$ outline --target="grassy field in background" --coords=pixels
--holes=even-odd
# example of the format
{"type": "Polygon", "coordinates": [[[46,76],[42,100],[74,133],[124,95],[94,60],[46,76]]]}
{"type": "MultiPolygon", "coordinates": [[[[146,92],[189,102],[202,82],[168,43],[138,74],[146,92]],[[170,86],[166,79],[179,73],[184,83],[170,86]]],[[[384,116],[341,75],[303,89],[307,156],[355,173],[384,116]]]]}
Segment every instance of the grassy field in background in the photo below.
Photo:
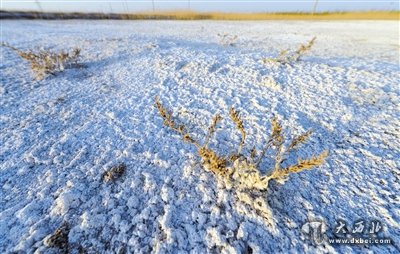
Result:
{"type": "Polygon", "coordinates": [[[162,19],[167,18],[171,19],[194,20],[200,19],[223,20],[399,20],[400,12],[351,12],[319,13],[311,14],[313,13],[224,13],[220,12],[206,13],[199,13],[186,11],[182,11],[178,12],[174,12],[138,14],[134,14],[133,16],[154,16],[155,19],[162,19]]]}
{"type": "Polygon", "coordinates": [[[380,11],[358,12],[328,12],[311,14],[313,13],[242,13],[202,12],[182,11],[158,12],[136,13],[129,14],[103,13],[51,13],[29,12],[23,12],[1,11],[1,19],[110,19],[139,20],[143,19],[166,20],[399,20],[400,15],[400,11],[380,11]]]}

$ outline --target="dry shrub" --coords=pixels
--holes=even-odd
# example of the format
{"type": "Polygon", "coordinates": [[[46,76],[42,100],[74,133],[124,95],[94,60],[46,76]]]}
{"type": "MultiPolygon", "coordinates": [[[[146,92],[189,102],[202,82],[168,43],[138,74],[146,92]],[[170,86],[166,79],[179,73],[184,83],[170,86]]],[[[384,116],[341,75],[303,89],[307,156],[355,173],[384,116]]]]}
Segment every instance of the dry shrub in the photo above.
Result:
{"type": "Polygon", "coordinates": [[[313,37],[307,44],[303,44],[295,51],[282,50],[279,55],[275,58],[269,58],[263,59],[264,63],[271,62],[282,64],[290,64],[299,61],[301,57],[309,51],[315,43],[316,37],[313,37]]]}
{"type": "Polygon", "coordinates": [[[173,119],[172,112],[166,109],[161,103],[157,96],[155,105],[160,115],[163,119],[164,125],[179,133],[184,141],[192,144],[197,148],[198,154],[201,158],[203,167],[218,176],[218,179],[222,181],[228,189],[235,189],[241,191],[251,190],[262,191],[266,191],[270,180],[274,180],[281,183],[287,180],[288,176],[293,173],[297,173],[314,168],[323,164],[328,154],[327,150],[319,155],[304,159],[299,159],[296,164],[283,166],[290,153],[306,142],[310,136],[312,132],[308,131],[301,135],[291,140],[286,147],[282,127],[276,118],[273,118],[271,122],[272,131],[264,147],[261,151],[257,151],[254,146],[246,156],[242,151],[244,146],[246,138],[246,133],[240,113],[233,108],[230,109],[230,117],[241,134],[241,141],[236,152],[223,156],[209,147],[208,145],[211,138],[216,131],[217,123],[223,118],[217,114],[213,119],[202,144],[193,138],[184,125],[180,125],[173,119]],[[260,168],[261,162],[266,156],[268,150],[274,150],[274,168],[267,174],[262,174],[260,168]]]}
{"type": "Polygon", "coordinates": [[[31,68],[34,73],[37,80],[42,80],[48,75],[56,75],[56,73],[64,71],[66,68],[70,68],[75,66],[79,66],[78,62],[80,54],[80,49],[76,48],[69,52],[65,52],[63,51],[56,53],[49,50],[39,50],[38,52],[34,52],[31,50],[27,51],[23,51],[19,49],[4,43],[1,45],[9,48],[16,52],[19,56],[30,63],[31,68]]]}

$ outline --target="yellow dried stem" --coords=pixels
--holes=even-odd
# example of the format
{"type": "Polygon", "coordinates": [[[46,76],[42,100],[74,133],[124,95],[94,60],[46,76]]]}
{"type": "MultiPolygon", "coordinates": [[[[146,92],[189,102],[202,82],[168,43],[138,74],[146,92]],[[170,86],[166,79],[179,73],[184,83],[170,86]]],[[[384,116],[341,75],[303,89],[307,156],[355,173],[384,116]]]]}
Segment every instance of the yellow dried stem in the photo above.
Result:
{"type": "Polygon", "coordinates": [[[280,169],[280,165],[281,165],[283,158],[284,151],[283,142],[279,142],[281,143],[277,144],[276,151],[275,160],[275,164],[274,168],[275,170],[280,169]]]}
{"type": "Polygon", "coordinates": [[[279,169],[275,168],[274,170],[268,178],[269,179],[282,179],[286,177],[291,173],[298,173],[302,171],[311,169],[315,167],[319,166],[324,163],[326,158],[328,155],[328,151],[324,151],[324,152],[317,156],[312,156],[311,158],[303,160],[299,159],[297,164],[289,166],[284,169],[279,169]]]}
{"type": "Polygon", "coordinates": [[[221,119],[222,121],[222,117],[218,114],[214,116],[212,123],[209,127],[208,130],[204,143],[204,146],[207,146],[210,140],[211,136],[215,133],[216,129],[216,126],[221,119]]]}
{"type": "Polygon", "coordinates": [[[274,143],[274,145],[278,145],[278,144],[283,142],[282,130],[282,126],[281,125],[276,117],[273,117],[271,121],[272,132],[271,137],[274,143]]]}
{"type": "Polygon", "coordinates": [[[308,131],[293,139],[289,146],[288,147],[288,151],[289,151],[293,150],[297,148],[302,144],[306,143],[309,138],[313,132],[312,130],[308,130],[308,131]]]}
{"type": "Polygon", "coordinates": [[[180,134],[182,138],[185,142],[190,143],[196,146],[196,147],[200,147],[200,145],[190,134],[186,132],[184,125],[179,125],[175,123],[172,117],[172,113],[169,112],[161,103],[158,96],[156,96],[155,99],[155,103],[154,105],[157,109],[159,114],[163,119],[163,124],[168,127],[180,134]]]}
{"type": "Polygon", "coordinates": [[[271,145],[280,146],[283,144],[282,127],[277,118],[275,117],[274,116],[271,120],[271,124],[272,132],[269,139],[268,140],[258,159],[256,163],[256,167],[258,167],[265,155],[267,151],[271,146],[271,145]]]}
{"type": "Polygon", "coordinates": [[[298,61],[300,57],[306,53],[308,51],[309,51],[314,44],[316,39],[316,37],[313,37],[306,45],[302,44],[298,50],[297,49],[293,55],[290,60],[293,61],[298,61]]]}
{"type": "Polygon", "coordinates": [[[239,111],[235,111],[235,110],[232,106],[230,109],[230,116],[232,120],[235,124],[236,128],[238,129],[241,134],[241,142],[239,146],[237,154],[240,154],[246,138],[246,134],[243,123],[243,120],[241,119],[239,111]]]}

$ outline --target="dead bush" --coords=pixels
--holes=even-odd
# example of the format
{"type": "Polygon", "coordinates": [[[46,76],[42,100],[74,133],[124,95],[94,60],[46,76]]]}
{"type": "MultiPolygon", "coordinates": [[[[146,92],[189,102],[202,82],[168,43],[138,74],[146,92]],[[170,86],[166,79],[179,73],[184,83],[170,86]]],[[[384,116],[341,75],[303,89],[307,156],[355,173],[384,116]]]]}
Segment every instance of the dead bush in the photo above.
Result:
{"type": "Polygon", "coordinates": [[[2,43],[2,46],[12,49],[15,52],[22,58],[30,63],[31,70],[32,70],[37,80],[42,80],[48,75],[55,75],[59,72],[61,72],[68,68],[80,66],[78,62],[81,50],[78,47],[69,52],[62,51],[57,53],[47,50],[42,49],[37,52],[31,50],[27,51],[23,51],[15,47],[9,45],[5,43],[2,43]]]}
{"type": "Polygon", "coordinates": [[[209,142],[216,130],[216,126],[222,118],[218,113],[212,120],[202,144],[192,136],[184,125],[177,124],[171,111],[167,110],[161,103],[158,97],[156,97],[155,106],[163,120],[163,124],[181,135],[182,140],[195,146],[201,159],[204,168],[214,173],[218,178],[224,182],[226,187],[241,190],[252,190],[263,191],[267,190],[269,181],[274,180],[281,183],[287,180],[290,174],[297,173],[314,168],[323,164],[328,154],[327,150],[321,154],[304,159],[298,159],[297,163],[284,166],[286,160],[291,152],[292,152],[307,141],[312,132],[308,131],[301,135],[293,139],[289,142],[285,142],[283,134],[283,128],[276,118],[271,119],[271,132],[262,150],[258,151],[254,147],[250,149],[247,155],[243,153],[243,150],[246,139],[246,133],[243,121],[239,112],[232,107],[229,113],[231,119],[234,123],[241,135],[241,141],[236,151],[226,155],[222,155],[208,146],[209,142]],[[273,168],[269,170],[262,170],[268,174],[262,174],[260,169],[261,163],[269,150],[273,150],[274,158],[273,168]]]}

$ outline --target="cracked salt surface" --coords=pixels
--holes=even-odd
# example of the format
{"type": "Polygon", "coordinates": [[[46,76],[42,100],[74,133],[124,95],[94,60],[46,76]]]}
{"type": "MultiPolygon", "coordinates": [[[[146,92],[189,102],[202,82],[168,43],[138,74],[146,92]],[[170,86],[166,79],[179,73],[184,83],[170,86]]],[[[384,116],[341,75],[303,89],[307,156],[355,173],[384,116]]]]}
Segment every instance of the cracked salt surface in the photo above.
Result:
{"type": "MultiPolygon", "coordinates": [[[[57,249],[47,247],[44,240],[66,221],[70,227],[68,241],[71,254],[85,249],[88,253],[170,252],[279,253],[293,252],[334,253],[369,252],[398,253],[400,233],[400,162],[399,63],[398,21],[296,22],[142,21],[9,21],[3,20],[2,40],[21,49],[48,47],[60,50],[80,46],[86,68],[72,69],[38,82],[33,81],[28,65],[10,50],[2,48],[0,102],[1,149],[0,154],[0,252],[5,253],[57,253],[57,249]],[[330,154],[325,164],[313,170],[294,175],[283,185],[272,182],[264,198],[269,207],[263,214],[238,201],[230,191],[220,187],[211,173],[202,169],[194,149],[180,140],[178,136],[162,126],[162,121],[153,106],[155,95],[197,134],[202,135],[212,116],[219,112],[224,118],[232,105],[242,112],[250,143],[261,147],[269,132],[269,118],[277,116],[285,128],[296,135],[312,127],[314,134],[310,141],[298,154],[302,158],[328,149],[330,154]],[[338,219],[353,221],[361,218],[381,220],[385,224],[384,235],[393,239],[392,245],[346,246],[312,245],[302,237],[301,228],[306,221],[322,220],[332,227],[338,219]],[[301,61],[289,67],[262,63],[262,58],[275,56],[283,49],[294,49],[314,36],[318,37],[315,46],[301,61]],[[102,176],[105,171],[121,163],[126,163],[126,174],[112,183],[103,183],[102,176]],[[219,44],[217,33],[239,35],[234,48],[219,44]]],[[[219,151],[229,152],[240,139],[231,122],[223,120],[212,145],[219,151]]]]}

